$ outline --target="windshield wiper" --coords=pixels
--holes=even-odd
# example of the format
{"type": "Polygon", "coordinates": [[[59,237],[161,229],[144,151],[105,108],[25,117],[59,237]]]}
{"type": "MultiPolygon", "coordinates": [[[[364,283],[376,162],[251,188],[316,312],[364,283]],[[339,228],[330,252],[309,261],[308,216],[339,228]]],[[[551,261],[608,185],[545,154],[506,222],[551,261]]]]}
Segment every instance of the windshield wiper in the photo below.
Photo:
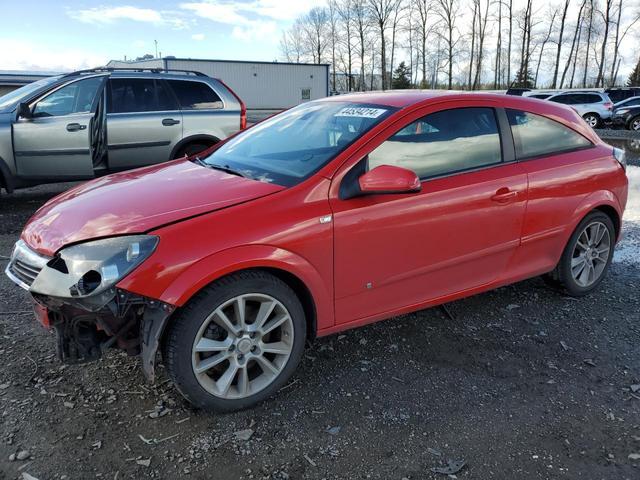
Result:
{"type": "Polygon", "coordinates": [[[222,171],[230,174],[239,176],[245,178],[251,178],[243,172],[234,169],[227,165],[211,164],[204,161],[197,156],[194,158],[194,162],[202,166],[222,171]]]}

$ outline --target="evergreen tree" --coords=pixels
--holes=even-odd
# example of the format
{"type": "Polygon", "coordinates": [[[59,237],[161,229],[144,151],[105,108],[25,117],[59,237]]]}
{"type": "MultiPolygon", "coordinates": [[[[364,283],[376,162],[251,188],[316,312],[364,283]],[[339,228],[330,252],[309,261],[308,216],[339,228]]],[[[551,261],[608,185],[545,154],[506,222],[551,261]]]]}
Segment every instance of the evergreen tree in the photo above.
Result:
{"type": "Polygon", "coordinates": [[[631,87],[632,86],[640,86],[640,57],[634,69],[631,73],[629,77],[627,82],[627,86],[631,87]]]}
{"type": "Polygon", "coordinates": [[[392,79],[392,89],[407,89],[412,88],[411,77],[411,73],[410,69],[406,65],[403,60],[394,71],[392,79]]]}
{"type": "Polygon", "coordinates": [[[532,72],[529,68],[527,71],[522,73],[518,70],[516,73],[515,78],[510,87],[523,88],[535,88],[534,78],[532,72]]]}

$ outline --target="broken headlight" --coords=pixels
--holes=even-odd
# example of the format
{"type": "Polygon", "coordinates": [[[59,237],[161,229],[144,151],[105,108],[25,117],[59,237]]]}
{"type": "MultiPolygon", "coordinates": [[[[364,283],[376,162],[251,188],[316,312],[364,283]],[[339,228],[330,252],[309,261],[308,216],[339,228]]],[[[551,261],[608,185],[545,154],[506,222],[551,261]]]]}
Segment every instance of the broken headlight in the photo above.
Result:
{"type": "Polygon", "coordinates": [[[32,292],[60,298],[81,298],[91,296],[98,296],[112,287],[153,253],[158,243],[158,237],[147,235],[131,235],[91,241],[70,246],[62,249],[47,265],[38,276],[31,287],[32,292]]]}

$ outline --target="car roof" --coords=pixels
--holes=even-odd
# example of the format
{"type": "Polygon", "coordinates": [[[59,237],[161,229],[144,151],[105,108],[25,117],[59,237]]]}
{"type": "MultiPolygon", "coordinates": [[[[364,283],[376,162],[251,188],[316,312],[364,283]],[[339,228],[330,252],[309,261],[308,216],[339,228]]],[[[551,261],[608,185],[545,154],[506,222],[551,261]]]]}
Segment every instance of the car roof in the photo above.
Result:
{"type": "Polygon", "coordinates": [[[439,100],[445,99],[450,100],[468,98],[471,96],[488,99],[505,98],[506,94],[500,93],[469,92],[446,90],[390,90],[388,91],[356,92],[343,95],[328,97],[319,101],[347,102],[375,104],[385,106],[401,108],[420,103],[430,99],[439,100]]]}

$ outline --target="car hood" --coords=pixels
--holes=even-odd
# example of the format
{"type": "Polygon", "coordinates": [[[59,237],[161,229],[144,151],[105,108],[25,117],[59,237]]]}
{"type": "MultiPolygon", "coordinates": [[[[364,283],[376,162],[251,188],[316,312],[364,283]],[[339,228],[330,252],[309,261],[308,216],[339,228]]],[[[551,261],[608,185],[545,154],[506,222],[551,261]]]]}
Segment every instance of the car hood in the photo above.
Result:
{"type": "Polygon", "coordinates": [[[184,159],[167,163],[103,177],[78,186],[52,199],[36,212],[24,228],[22,238],[30,247],[42,254],[51,256],[64,245],[101,237],[146,232],[160,226],[248,201],[283,190],[282,186],[251,180],[195,164],[184,159]]]}

